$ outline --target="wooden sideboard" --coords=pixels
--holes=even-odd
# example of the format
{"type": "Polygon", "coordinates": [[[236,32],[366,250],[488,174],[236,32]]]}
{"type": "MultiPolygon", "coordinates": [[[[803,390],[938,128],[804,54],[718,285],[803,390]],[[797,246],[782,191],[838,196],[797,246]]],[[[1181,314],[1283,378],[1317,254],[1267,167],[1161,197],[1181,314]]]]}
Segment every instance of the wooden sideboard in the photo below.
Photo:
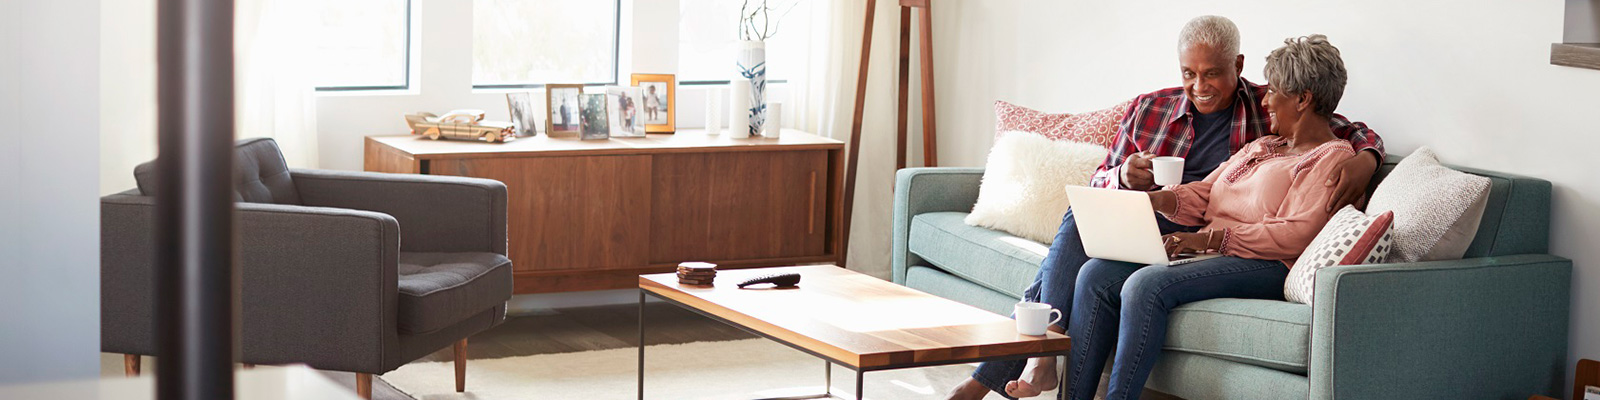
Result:
{"type": "Polygon", "coordinates": [[[410,135],[372,136],[365,139],[364,167],[366,171],[461,176],[495,179],[507,184],[509,253],[515,272],[516,294],[634,288],[639,274],[671,272],[683,261],[710,261],[725,269],[818,263],[839,263],[843,142],[795,130],[785,130],[779,138],[733,139],[692,130],[671,134],[651,134],[646,137],[586,141],[571,137],[534,136],[503,144],[461,141],[436,141],[410,135]]]}

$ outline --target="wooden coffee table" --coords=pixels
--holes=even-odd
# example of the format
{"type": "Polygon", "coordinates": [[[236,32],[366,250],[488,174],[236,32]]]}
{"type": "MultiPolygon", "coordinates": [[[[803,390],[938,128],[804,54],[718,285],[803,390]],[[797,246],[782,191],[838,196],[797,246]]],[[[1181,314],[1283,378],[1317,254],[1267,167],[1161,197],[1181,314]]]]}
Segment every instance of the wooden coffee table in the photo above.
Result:
{"type": "Polygon", "coordinates": [[[639,399],[644,399],[644,303],[648,294],[825,360],[825,394],[790,398],[836,398],[831,391],[831,366],[837,364],[856,372],[855,399],[862,398],[864,372],[1033,357],[1066,355],[1072,345],[1066,336],[1054,333],[1043,336],[1018,335],[1013,319],[832,265],[720,270],[713,286],[680,285],[674,273],[640,275],[639,399]],[[802,279],[797,289],[738,289],[736,283],[758,276],[790,272],[801,273],[802,279]]]}

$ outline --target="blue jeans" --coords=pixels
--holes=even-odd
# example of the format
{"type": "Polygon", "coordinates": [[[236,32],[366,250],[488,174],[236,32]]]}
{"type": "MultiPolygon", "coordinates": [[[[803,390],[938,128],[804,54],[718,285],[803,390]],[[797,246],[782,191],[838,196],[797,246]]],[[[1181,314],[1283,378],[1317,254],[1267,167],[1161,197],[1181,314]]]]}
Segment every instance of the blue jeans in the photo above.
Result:
{"type": "MultiPolygon", "coordinates": [[[[1073,213],[1070,209],[1064,216],[1058,232],[1034,281],[1024,292],[1024,300],[1046,303],[1065,313],[1060,324],[1065,329],[1070,321],[1076,282],[1079,278],[1079,271],[1090,258],[1086,255],[1073,213]]],[[[1004,383],[1019,378],[1025,366],[1025,360],[1007,360],[983,363],[972,375],[973,379],[1004,396],[1004,383]]],[[[1170,222],[1158,213],[1156,217],[1161,234],[1177,232],[1195,232],[1198,227],[1189,227],[1170,222]]]]}
{"type": "Polygon", "coordinates": [[[1073,348],[1066,366],[1069,380],[1063,384],[1066,399],[1093,400],[1107,358],[1116,350],[1105,400],[1127,400],[1138,399],[1166,341],[1169,311],[1179,305],[1216,298],[1237,298],[1282,300],[1283,283],[1289,271],[1280,261],[1247,259],[1235,257],[1220,257],[1171,267],[1093,259],[1083,265],[1077,282],[1068,333],[1073,339],[1073,348]]]}

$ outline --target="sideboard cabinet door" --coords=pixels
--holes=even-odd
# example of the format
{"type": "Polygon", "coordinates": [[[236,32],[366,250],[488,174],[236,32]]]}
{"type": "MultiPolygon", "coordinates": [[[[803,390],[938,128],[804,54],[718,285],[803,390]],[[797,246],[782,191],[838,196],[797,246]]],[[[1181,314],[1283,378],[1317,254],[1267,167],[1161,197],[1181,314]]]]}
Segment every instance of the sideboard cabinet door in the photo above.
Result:
{"type": "Polygon", "coordinates": [[[471,158],[434,161],[431,166],[433,174],[476,177],[498,180],[506,184],[508,192],[508,219],[509,252],[516,272],[546,272],[638,268],[648,263],[650,212],[650,155],[622,156],[471,158]]]}
{"type": "Polygon", "coordinates": [[[651,262],[659,264],[691,260],[722,261],[732,263],[781,258],[824,255],[827,235],[828,155],[824,150],[804,151],[756,151],[655,154],[652,168],[651,262]]]}

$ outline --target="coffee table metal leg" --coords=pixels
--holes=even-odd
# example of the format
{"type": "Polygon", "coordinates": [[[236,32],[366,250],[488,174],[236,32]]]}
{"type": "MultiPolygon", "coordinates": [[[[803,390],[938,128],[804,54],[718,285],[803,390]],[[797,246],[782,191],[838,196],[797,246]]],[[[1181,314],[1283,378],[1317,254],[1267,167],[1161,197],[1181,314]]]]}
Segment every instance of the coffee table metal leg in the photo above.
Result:
{"type": "Polygon", "coordinates": [[[831,390],[831,367],[832,363],[830,361],[824,360],[825,366],[825,381],[824,394],[830,398],[832,397],[831,390]]]}
{"type": "Polygon", "coordinates": [[[858,400],[862,400],[864,397],[863,393],[864,383],[864,371],[857,368],[856,372],[856,376],[855,395],[854,399],[858,400]]]}
{"type": "Polygon", "coordinates": [[[644,362],[645,350],[645,318],[644,314],[645,304],[645,291],[641,289],[639,292],[639,320],[638,343],[638,375],[637,380],[638,400],[644,400],[644,384],[645,366],[644,362]]]}

